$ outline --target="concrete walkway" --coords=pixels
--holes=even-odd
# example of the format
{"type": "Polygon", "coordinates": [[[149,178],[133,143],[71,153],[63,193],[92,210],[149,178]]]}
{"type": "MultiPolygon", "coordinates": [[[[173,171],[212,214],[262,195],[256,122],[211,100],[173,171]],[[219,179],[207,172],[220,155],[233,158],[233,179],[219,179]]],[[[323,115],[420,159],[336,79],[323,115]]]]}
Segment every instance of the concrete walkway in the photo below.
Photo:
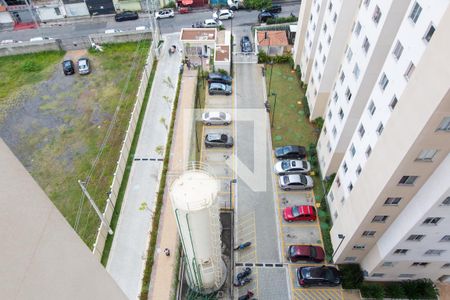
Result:
{"type": "Polygon", "coordinates": [[[122,289],[129,299],[137,299],[141,290],[142,278],[152,219],[152,211],[154,207],[162,168],[162,160],[171,118],[171,112],[176,91],[181,55],[177,54],[169,56],[167,48],[174,44],[179,45],[179,34],[164,35],[164,44],[150,94],[149,102],[147,106],[143,123],[122,206],[107,266],[108,271],[122,289]],[[148,208],[142,210],[143,203],[148,208]]]}
{"type": "Polygon", "coordinates": [[[176,275],[174,268],[176,264],[176,258],[174,254],[168,257],[163,254],[162,249],[169,248],[173,254],[178,246],[178,235],[171,202],[168,196],[168,189],[171,183],[185,168],[189,154],[189,144],[187,144],[194,129],[193,128],[192,113],[185,111],[194,107],[195,94],[197,79],[197,71],[193,70],[189,71],[185,69],[182,80],[175,124],[172,148],[167,180],[162,209],[157,244],[157,250],[155,254],[149,295],[149,299],[171,299],[176,287],[172,287],[173,280],[176,275]]]}

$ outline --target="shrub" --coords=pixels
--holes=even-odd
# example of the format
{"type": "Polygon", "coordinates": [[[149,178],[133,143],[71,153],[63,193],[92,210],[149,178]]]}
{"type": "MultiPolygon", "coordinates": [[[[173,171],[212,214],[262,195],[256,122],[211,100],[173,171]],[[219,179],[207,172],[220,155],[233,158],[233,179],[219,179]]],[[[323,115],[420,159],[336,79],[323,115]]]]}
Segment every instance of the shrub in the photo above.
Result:
{"type": "Polygon", "coordinates": [[[273,58],[273,62],[276,63],[280,64],[285,63],[290,63],[290,61],[292,58],[290,54],[285,54],[283,55],[278,55],[273,58]]]}
{"type": "Polygon", "coordinates": [[[372,283],[364,283],[361,287],[360,292],[361,290],[361,294],[364,298],[368,298],[383,299],[384,297],[384,291],[383,287],[378,284],[372,283]]]}
{"type": "Polygon", "coordinates": [[[291,16],[287,17],[281,17],[273,19],[268,19],[266,23],[269,25],[270,24],[279,24],[286,23],[297,22],[298,18],[294,16],[291,16]]]}
{"type": "Polygon", "coordinates": [[[298,80],[301,80],[301,69],[299,65],[298,64],[295,68],[295,70],[298,80]]]}
{"type": "Polygon", "coordinates": [[[22,70],[26,72],[38,72],[42,70],[42,66],[41,66],[37,63],[36,62],[31,60],[26,60],[22,65],[22,70]]]}
{"type": "Polygon", "coordinates": [[[332,261],[333,249],[330,236],[329,229],[321,229],[323,242],[324,244],[324,248],[326,255],[327,260],[331,262],[332,261]]]}
{"type": "Polygon", "coordinates": [[[310,113],[307,97],[305,96],[303,96],[303,109],[306,117],[308,118],[310,117],[310,113]]]}
{"type": "Polygon", "coordinates": [[[217,72],[223,75],[229,75],[227,71],[223,69],[218,69],[217,72]]]}
{"type": "Polygon", "coordinates": [[[363,274],[361,268],[359,264],[341,264],[343,265],[339,265],[339,268],[342,273],[343,277],[343,283],[342,285],[344,289],[359,289],[363,281],[363,274]]]}
{"type": "Polygon", "coordinates": [[[321,130],[323,126],[324,122],[324,119],[321,117],[316,118],[314,121],[313,121],[317,128],[319,128],[321,130]]]}
{"type": "Polygon", "coordinates": [[[325,183],[326,193],[328,193],[330,189],[336,175],[336,173],[334,173],[332,174],[326,178],[325,183]]]}
{"type": "Polygon", "coordinates": [[[218,26],[217,30],[218,28],[218,31],[222,31],[226,29],[225,28],[223,25],[219,25],[221,26],[218,26]]]}
{"type": "Polygon", "coordinates": [[[250,9],[262,9],[268,7],[272,4],[272,0],[244,0],[244,4],[245,8],[250,9]]]}
{"type": "Polygon", "coordinates": [[[394,282],[389,284],[385,287],[385,296],[389,298],[395,298],[397,299],[406,297],[405,290],[404,292],[402,285],[401,287],[401,283],[394,282]]]}
{"type": "Polygon", "coordinates": [[[401,283],[403,289],[408,299],[437,299],[438,292],[433,282],[429,279],[420,279],[418,280],[408,280],[401,283]]]}
{"type": "Polygon", "coordinates": [[[317,153],[316,151],[316,147],[314,143],[310,143],[308,151],[308,155],[311,157],[315,157],[317,153]]]}
{"type": "Polygon", "coordinates": [[[257,55],[258,57],[258,63],[267,63],[271,62],[271,58],[270,57],[267,53],[263,51],[259,51],[257,55]]]}
{"type": "Polygon", "coordinates": [[[169,1],[165,6],[164,4],[163,8],[176,8],[176,5],[174,1],[169,1]]]}
{"type": "Polygon", "coordinates": [[[293,55],[289,55],[289,59],[288,62],[292,70],[293,68],[294,70],[294,64],[295,66],[294,61],[294,60],[292,56],[293,55]]]}

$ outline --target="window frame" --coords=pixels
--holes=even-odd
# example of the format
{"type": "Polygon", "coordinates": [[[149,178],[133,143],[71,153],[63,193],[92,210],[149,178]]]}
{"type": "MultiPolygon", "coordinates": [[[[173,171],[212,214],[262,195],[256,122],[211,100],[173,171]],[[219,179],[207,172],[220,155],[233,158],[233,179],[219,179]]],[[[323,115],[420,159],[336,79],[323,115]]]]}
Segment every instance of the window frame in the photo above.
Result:
{"type": "Polygon", "coordinates": [[[397,42],[392,52],[393,55],[396,61],[397,59],[397,62],[400,58],[403,52],[404,48],[400,41],[401,40],[397,40],[397,42]]]}
{"type": "Polygon", "coordinates": [[[411,175],[405,175],[403,176],[402,176],[398,183],[399,186],[413,186],[418,178],[419,178],[419,176],[411,175]],[[412,182],[411,183],[408,181],[412,180],[412,182]],[[405,182],[402,182],[403,181],[405,182]]]}
{"type": "Polygon", "coordinates": [[[402,199],[402,197],[387,197],[383,205],[386,206],[398,206],[402,199]]]}
{"type": "Polygon", "coordinates": [[[408,20],[409,18],[412,22],[412,23],[416,24],[418,19],[419,18],[422,11],[422,7],[419,5],[417,1],[415,1],[414,5],[413,5],[411,10],[408,16],[408,20]]]}

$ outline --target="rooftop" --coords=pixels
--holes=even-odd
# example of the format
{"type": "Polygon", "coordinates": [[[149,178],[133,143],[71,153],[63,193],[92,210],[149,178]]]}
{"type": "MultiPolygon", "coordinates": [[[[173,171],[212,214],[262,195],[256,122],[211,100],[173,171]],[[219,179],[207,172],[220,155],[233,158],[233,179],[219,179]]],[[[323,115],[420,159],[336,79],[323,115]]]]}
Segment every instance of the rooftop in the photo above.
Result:
{"type": "Polygon", "coordinates": [[[257,41],[260,46],[286,46],[288,45],[288,41],[287,36],[285,31],[257,31],[257,41]],[[266,38],[266,34],[267,32],[267,36],[266,38]]]}
{"type": "Polygon", "coordinates": [[[215,28],[183,28],[181,34],[181,40],[184,41],[202,41],[206,40],[211,41],[215,41],[217,33],[215,28]]]}
{"type": "Polygon", "coordinates": [[[229,61],[230,59],[230,47],[227,45],[217,45],[215,49],[215,61],[229,61]]]}

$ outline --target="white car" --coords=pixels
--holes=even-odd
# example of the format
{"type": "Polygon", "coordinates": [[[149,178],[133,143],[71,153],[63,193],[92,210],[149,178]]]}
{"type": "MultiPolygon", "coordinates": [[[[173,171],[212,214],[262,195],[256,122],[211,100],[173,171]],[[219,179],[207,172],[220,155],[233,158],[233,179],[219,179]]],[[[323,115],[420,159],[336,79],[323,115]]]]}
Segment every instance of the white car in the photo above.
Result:
{"type": "Polygon", "coordinates": [[[307,174],[311,171],[311,167],[309,162],[304,160],[283,160],[277,162],[274,167],[274,171],[277,175],[298,174],[307,174]]]}
{"type": "Polygon", "coordinates": [[[208,19],[204,20],[206,21],[201,22],[197,22],[192,25],[193,28],[213,28],[218,27],[222,25],[222,23],[220,20],[208,19]]]}
{"type": "Polygon", "coordinates": [[[28,41],[33,42],[47,40],[53,40],[53,38],[49,37],[36,37],[32,38],[28,41]]]}
{"type": "Polygon", "coordinates": [[[225,20],[231,19],[235,16],[234,15],[233,11],[228,9],[223,9],[225,10],[221,10],[214,12],[213,17],[214,19],[225,20]]]}
{"type": "Polygon", "coordinates": [[[107,29],[106,31],[105,29],[105,34],[111,34],[116,33],[123,32],[122,30],[118,29],[107,29]]]}
{"type": "Polygon", "coordinates": [[[0,45],[3,45],[17,43],[22,43],[22,41],[12,40],[2,40],[1,42],[0,40],[0,45]]]}
{"type": "Polygon", "coordinates": [[[149,29],[145,26],[139,26],[134,29],[137,31],[144,31],[149,29]]]}
{"type": "Polygon", "coordinates": [[[279,181],[279,185],[281,189],[286,191],[293,190],[309,190],[313,188],[314,184],[313,180],[310,176],[299,174],[289,174],[291,175],[286,175],[280,176],[279,181]]]}
{"type": "Polygon", "coordinates": [[[202,114],[202,122],[206,125],[229,125],[231,122],[231,116],[229,113],[221,112],[206,112],[202,114]]]}
{"type": "Polygon", "coordinates": [[[164,9],[155,13],[155,18],[158,19],[169,18],[173,18],[174,16],[174,11],[171,9],[164,9]]]}

